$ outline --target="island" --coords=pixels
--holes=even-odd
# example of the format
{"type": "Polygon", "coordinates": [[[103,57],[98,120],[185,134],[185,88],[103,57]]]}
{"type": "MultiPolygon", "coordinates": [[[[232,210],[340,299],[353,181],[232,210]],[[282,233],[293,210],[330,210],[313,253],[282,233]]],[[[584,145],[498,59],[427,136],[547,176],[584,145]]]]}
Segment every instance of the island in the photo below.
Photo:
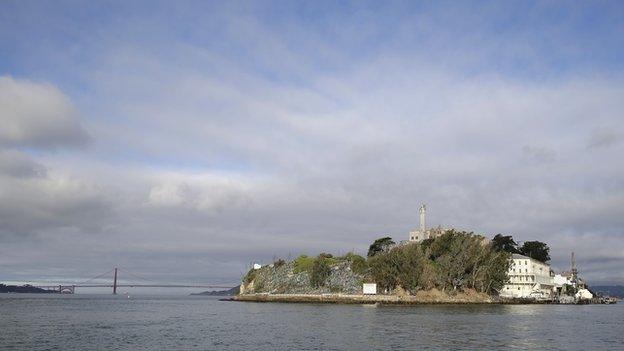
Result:
{"type": "Polygon", "coordinates": [[[550,259],[548,245],[538,241],[526,241],[519,246],[512,236],[499,234],[490,239],[476,233],[439,227],[429,229],[425,228],[425,205],[420,207],[421,221],[420,228],[409,232],[408,240],[396,243],[389,237],[380,238],[371,243],[366,257],[351,252],[341,255],[322,253],[315,256],[302,255],[290,261],[279,259],[265,265],[255,264],[242,279],[239,293],[231,299],[238,301],[275,302],[312,302],[374,304],[435,304],[544,303],[615,303],[615,299],[598,295],[590,290],[585,282],[579,277],[573,252],[571,270],[557,275],[547,263],[550,259]]]}

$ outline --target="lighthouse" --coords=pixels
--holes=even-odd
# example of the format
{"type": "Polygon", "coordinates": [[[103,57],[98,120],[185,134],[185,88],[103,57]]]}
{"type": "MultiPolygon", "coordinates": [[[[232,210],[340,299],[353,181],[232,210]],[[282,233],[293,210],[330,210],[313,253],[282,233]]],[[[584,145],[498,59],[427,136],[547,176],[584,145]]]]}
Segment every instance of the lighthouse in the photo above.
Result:
{"type": "Polygon", "coordinates": [[[433,228],[427,229],[426,220],[426,205],[422,204],[419,208],[420,223],[418,228],[415,228],[409,232],[409,240],[406,242],[420,242],[424,240],[430,239],[434,239],[442,235],[446,230],[442,228],[442,226],[438,226],[433,228]]]}

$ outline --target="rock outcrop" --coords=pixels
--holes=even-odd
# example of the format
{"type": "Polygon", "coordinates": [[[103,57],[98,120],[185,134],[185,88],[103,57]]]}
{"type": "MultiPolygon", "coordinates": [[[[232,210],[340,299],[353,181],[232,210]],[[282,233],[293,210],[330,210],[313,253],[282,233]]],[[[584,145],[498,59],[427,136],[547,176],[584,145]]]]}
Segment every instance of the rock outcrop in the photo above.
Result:
{"type": "Polygon", "coordinates": [[[279,294],[317,294],[330,293],[361,294],[364,276],[356,273],[351,268],[351,263],[348,261],[338,261],[330,266],[330,271],[329,275],[321,286],[314,287],[311,283],[311,272],[307,270],[296,272],[294,262],[286,262],[279,264],[275,264],[268,265],[256,270],[251,270],[246,276],[241,284],[240,293],[243,294],[260,293],[279,294]]]}

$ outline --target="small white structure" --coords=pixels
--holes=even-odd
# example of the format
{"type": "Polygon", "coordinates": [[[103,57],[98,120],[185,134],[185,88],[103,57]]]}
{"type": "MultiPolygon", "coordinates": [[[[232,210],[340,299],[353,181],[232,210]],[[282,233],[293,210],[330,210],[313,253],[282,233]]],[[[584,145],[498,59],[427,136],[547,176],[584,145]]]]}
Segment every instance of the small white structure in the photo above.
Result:
{"type": "Polygon", "coordinates": [[[593,295],[589,290],[585,289],[579,289],[577,293],[575,294],[575,298],[580,300],[585,299],[592,299],[593,297],[593,295]]]}
{"type": "Polygon", "coordinates": [[[553,280],[555,287],[561,287],[564,285],[572,285],[572,283],[568,276],[561,274],[555,274],[555,277],[554,275],[553,280]]]}
{"type": "Polygon", "coordinates": [[[376,283],[364,283],[363,286],[363,294],[368,295],[374,295],[378,292],[377,291],[376,283]]]}
{"type": "Polygon", "coordinates": [[[550,266],[544,263],[526,256],[517,254],[513,254],[511,259],[512,263],[508,273],[509,280],[499,294],[504,297],[527,298],[535,298],[539,295],[540,299],[551,295],[554,285],[554,276],[552,276],[550,266]]]}
{"type": "Polygon", "coordinates": [[[260,264],[256,263],[253,264],[253,269],[256,270],[260,269],[262,266],[260,264]]]}

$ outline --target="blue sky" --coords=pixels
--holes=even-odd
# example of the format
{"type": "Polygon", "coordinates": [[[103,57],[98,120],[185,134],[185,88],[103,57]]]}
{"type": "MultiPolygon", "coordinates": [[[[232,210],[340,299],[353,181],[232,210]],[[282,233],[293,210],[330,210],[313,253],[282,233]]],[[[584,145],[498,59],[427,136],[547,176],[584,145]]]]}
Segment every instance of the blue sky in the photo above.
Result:
{"type": "Polygon", "coordinates": [[[624,5],[620,2],[271,2],[39,2],[5,1],[0,12],[0,104],[4,126],[0,138],[0,200],[1,264],[13,273],[1,279],[89,277],[89,272],[117,264],[163,276],[180,277],[164,267],[183,267],[189,279],[235,281],[250,261],[321,251],[364,251],[369,242],[385,233],[402,240],[416,223],[419,203],[428,203],[433,223],[487,234],[509,233],[521,240],[541,240],[551,243],[554,266],[564,269],[571,250],[575,250],[590,282],[622,282],[624,199],[623,130],[624,5]],[[67,269],[68,239],[76,246],[75,263],[96,255],[107,259],[67,269]],[[123,251],[110,242],[124,242],[123,251]]]}

